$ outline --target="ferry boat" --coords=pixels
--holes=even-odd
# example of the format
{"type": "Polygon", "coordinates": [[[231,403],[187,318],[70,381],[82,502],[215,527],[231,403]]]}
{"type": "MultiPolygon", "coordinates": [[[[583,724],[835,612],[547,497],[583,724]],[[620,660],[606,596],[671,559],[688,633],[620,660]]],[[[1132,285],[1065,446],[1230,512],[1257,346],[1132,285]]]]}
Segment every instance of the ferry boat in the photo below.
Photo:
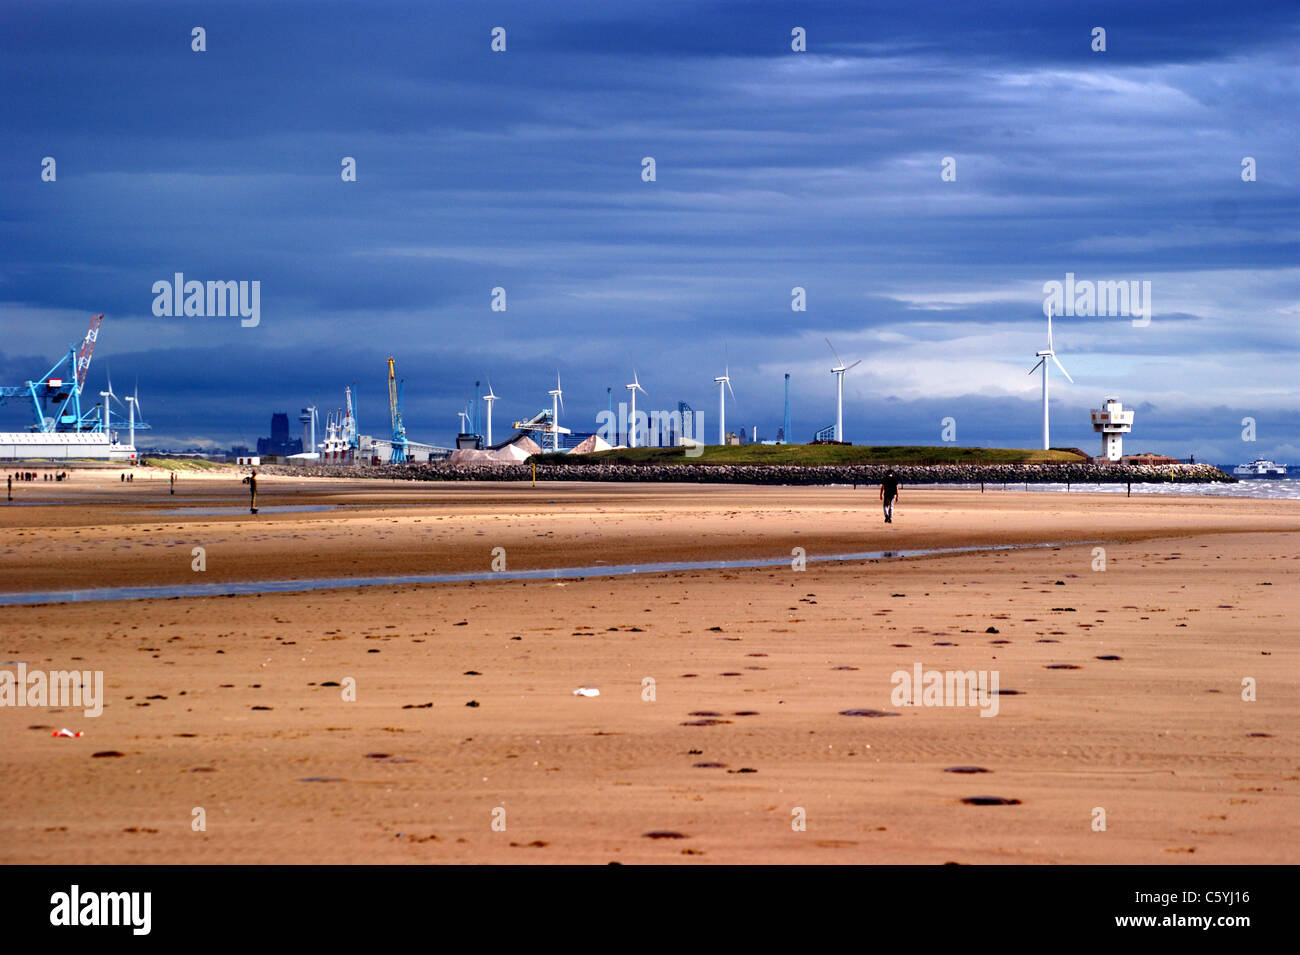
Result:
{"type": "Polygon", "coordinates": [[[1287,476],[1287,466],[1279,465],[1272,461],[1257,457],[1253,462],[1238,465],[1234,470],[1234,474],[1238,476],[1283,477],[1287,476]]]}

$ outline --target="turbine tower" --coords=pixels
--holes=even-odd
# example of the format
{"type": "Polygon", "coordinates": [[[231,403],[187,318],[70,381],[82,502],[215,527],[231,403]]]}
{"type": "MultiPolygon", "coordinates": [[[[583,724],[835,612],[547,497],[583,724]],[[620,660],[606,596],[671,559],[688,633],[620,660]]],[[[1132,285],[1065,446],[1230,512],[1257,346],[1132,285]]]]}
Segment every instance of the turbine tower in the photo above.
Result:
{"type": "Polygon", "coordinates": [[[559,411],[563,408],[562,395],[562,391],[559,372],[557,368],[557,388],[547,392],[551,396],[553,401],[552,434],[553,438],[552,445],[553,452],[559,453],[559,430],[558,419],[559,411]]]}
{"type": "Polygon", "coordinates": [[[724,446],[726,442],[725,419],[725,396],[724,385],[726,390],[731,392],[734,402],[735,398],[729,375],[729,363],[724,368],[724,375],[713,379],[719,385],[719,444],[724,446]]]}
{"type": "Polygon", "coordinates": [[[490,448],[492,444],[492,403],[499,398],[494,393],[489,379],[488,378],[489,389],[488,393],[482,396],[482,400],[486,403],[486,442],[490,448]]]}
{"type": "Polygon", "coordinates": [[[835,429],[835,439],[838,443],[843,441],[843,384],[845,373],[860,364],[862,360],[857,360],[853,364],[845,366],[827,337],[826,341],[836,360],[836,366],[830,370],[837,378],[837,413],[835,429]]]}
{"type": "Polygon", "coordinates": [[[634,367],[634,382],[630,383],[625,386],[629,391],[631,396],[631,408],[629,432],[629,447],[636,448],[636,394],[638,390],[645,394],[644,387],[640,386],[637,374],[634,367]]]}
{"type": "Polygon", "coordinates": [[[1054,349],[1051,324],[1052,314],[1052,304],[1049,300],[1047,314],[1048,349],[1036,352],[1038,361],[1029,372],[1030,376],[1041,366],[1043,370],[1042,393],[1043,450],[1050,450],[1049,417],[1049,367],[1047,363],[1048,357],[1054,362],[1069,382],[1074,383],[1072,379],[1056,357],[1054,349]]]}
{"type": "Polygon", "coordinates": [[[111,379],[111,374],[107,378],[107,391],[103,391],[99,392],[100,396],[104,399],[102,407],[101,418],[101,430],[110,435],[110,441],[112,441],[111,430],[111,400],[118,398],[112,390],[111,379]]]}
{"type": "Polygon", "coordinates": [[[132,459],[139,459],[135,449],[134,435],[137,410],[139,405],[138,398],[138,381],[134,390],[134,394],[130,396],[126,396],[125,399],[129,406],[129,445],[132,450],[132,459]]]}

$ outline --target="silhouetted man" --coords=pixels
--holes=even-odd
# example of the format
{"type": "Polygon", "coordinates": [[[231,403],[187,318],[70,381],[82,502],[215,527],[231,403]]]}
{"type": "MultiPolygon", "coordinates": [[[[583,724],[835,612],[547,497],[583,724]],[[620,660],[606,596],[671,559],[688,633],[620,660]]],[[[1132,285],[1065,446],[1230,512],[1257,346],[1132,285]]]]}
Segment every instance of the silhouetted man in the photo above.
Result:
{"type": "Polygon", "coordinates": [[[894,471],[889,469],[881,484],[880,497],[883,504],[884,517],[885,523],[892,523],[892,515],[894,502],[899,496],[899,483],[894,471]]]}

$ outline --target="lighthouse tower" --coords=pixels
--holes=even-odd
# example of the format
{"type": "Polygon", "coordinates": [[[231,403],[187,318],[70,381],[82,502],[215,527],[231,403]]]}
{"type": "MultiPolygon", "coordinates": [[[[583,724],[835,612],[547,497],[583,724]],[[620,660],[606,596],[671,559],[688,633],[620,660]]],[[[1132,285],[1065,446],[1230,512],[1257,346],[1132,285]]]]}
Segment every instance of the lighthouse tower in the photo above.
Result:
{"type": "Polygon", "coordinates": [[[1112,461],[1119,461],[1122,455],[1122,435],[1131,431],[1134,419],[1134,410],[1124,408],[1117,398],[1107,397],[1101,409],[1091,411],[1091,418],[1094,431],[1102,435],[1102,457],[1112,461]]]}

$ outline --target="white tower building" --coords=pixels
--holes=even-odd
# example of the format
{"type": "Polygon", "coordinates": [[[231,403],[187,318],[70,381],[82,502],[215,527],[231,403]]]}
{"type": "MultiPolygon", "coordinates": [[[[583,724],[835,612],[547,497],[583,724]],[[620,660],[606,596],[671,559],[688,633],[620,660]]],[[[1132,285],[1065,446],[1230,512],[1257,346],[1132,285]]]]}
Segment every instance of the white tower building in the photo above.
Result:
{"type": "Polygon", "coordinates": [[[1134,420],[1134,410],[1124,408],[1117,398],[1109,397],[1105,399],[1102,409],[1091,410],[1091,418],[1094,431],[1102,435],[1102,457],[1112,461],[1119,461],[1122,456],[1122,435],[1131,431],[1134,420]]]}

